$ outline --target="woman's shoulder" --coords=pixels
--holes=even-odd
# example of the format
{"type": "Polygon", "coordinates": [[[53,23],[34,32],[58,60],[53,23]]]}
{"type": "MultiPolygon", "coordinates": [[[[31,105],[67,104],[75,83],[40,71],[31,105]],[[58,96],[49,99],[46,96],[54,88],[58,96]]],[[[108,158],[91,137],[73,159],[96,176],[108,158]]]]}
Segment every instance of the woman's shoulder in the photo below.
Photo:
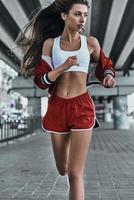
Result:
{"type": "Polygon", "coordinates": [[[97,38],[96,38],[92,36],[88,36],[87,39],[87,43],[90,50],[91,55],[94,51],[98,50],[97,51],[101,50],[100,49],[100,45],[97,38]]]}
{"type": "Polygon", "coordinates": [[[88,41],[89,46],[94,47],[99,45],[98,39],[92,36],[88,36],[87,39],[87,43],[88,41]]]}
{"type": "Polygon", "coordinates": [[[43,47],[46,46],[52,46],[54,41],[54,39],[52,38],[48,38],[48,39],[44,41],[43,46],[43,47]]]}
{"type": "Polygon", "coordinates": [[[43,55],[47,55],[50,56],[51,54],[52,49],[54,40],[53,38],[48,38],[48,39],[44,41],[43,45],[42,52],[43,55]]]}

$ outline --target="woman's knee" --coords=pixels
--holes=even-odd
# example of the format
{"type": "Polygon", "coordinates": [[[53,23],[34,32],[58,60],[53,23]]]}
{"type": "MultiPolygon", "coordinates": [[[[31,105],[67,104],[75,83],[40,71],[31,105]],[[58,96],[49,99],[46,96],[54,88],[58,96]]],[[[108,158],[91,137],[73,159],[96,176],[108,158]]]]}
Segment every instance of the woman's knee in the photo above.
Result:
{"type": "Polygon", "coordinates": [[[69,169],[68,172],[68,177],[70,182],[77,180],[75,181],[77,181],[82,179],[83,177],[83,171],[82,170],[74,169],[69,169]]]}
{"type": "Polygon", "coordinates": [[[57,169],[59,173],[61,176],[65,176],[68,172],[67,167],[65,166],[57,166],[57,169]]]}

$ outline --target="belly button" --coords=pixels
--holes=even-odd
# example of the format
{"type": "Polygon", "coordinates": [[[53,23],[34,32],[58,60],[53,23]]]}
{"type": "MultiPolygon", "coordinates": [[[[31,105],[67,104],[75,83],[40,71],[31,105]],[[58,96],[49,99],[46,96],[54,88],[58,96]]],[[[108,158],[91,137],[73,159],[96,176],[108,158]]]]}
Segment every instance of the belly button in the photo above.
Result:
{"type": "Polygon", "coordinates": [[[69,96],[69,93],[67,92],[66,96],[69,96]]]}

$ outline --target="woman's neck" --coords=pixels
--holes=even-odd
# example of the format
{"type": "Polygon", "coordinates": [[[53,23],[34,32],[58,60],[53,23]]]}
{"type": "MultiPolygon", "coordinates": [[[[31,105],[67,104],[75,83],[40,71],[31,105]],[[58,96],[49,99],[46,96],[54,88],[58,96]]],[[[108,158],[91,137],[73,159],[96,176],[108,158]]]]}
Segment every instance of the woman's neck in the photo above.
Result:
{"type": "Polygon", "coordinates": [[[74,41],[80,38],[80,34],[77,32],[72,31],[74,32],[69,31],[71,30],[64,29],[64,30],[61,36],[61,40],[63,40],[67,42],[72,43],[72,41],[74,41]]]}

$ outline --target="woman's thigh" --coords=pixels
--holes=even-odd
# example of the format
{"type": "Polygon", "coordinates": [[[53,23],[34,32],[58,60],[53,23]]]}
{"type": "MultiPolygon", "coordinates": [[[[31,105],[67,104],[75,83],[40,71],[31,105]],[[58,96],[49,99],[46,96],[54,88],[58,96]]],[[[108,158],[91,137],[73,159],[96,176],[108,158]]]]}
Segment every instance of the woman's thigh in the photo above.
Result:
{"type": "Polygon", "coordinates": [[[64,168],[67,167],[68,158],[70,143],[70,134],[62,134],[64,135],[58,134],[51,134],[51,138],[53,150],[54,155],[57,167],[59,171],[64,171],[64,168]]]}
{"type": "Polygon", "coordinates": [[[92,136],[92,130],[87,130],[85,131],[76,131],[72,132],[71,136],[71,142],[69,155],[68,172],[75,176],[82,174],[84,167],[85,162],[88,152],[88,151],[92,136]]]}

